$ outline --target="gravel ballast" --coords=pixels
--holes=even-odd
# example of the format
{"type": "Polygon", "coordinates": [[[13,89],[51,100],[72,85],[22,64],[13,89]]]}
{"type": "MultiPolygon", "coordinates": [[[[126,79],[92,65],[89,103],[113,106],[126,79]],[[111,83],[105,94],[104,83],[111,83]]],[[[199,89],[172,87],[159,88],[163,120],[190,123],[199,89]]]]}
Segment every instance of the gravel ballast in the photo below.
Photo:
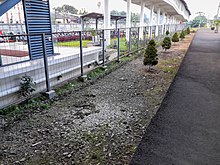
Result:
{"type": "MultiPolygon", "coordinates": [[[[151,72],[146,71],[147,66],[143,66],[143,57],[140,57],[126,64],[92,84],[81,89],[75,90],[69,94],[60,98],[52,104],[51,108],[33,114],[23,119],[14,121],[10,126],[0,129],[0,165],[21,164],[33,165],[48,164],[66,165],[73,164],[80,165],[125,164],[129,164],[137,146],[140,141],[146,127],[157,111],[176,72],[193,36],[194,35],[190,35],[180,44],[185,46],[176,45],[167,53],[160,51],[159,55],[162,62],[151,72]],[[164,63],[165,60],[171,61],[171,63],[164,63]]],[[[4,116],[0,118],[4,121],[4,116]]]]}

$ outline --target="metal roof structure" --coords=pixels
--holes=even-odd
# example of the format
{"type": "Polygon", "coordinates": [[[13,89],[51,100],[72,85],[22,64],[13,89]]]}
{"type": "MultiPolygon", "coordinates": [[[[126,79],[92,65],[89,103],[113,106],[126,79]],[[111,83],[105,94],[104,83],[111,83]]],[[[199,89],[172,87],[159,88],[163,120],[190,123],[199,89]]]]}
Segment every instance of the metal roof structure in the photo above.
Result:
{"type": "MultiPolygon", "coordinates": [[[[80,17],[83,19],[87,18],[98,19],[103,19],[104,17],[104,15],[100,13],[97,13],[94,12],[86,14],[80,17]]],[[[112,15],[111,16],[112,21],[113,20],[117,20],[126,19],[126,16],[112,15]]]]}
{"type": "MultiPolygon", "coordinates": [[[[155,9],[160,8],[169,15],[172,16],[174,16],[179,19],[184,20],[188,20],[188,19],[191,14],[185,1],[183,0],[144,0],[145,4],[145,7],[150,8],[153,4],[155,7],[155,9]]],[[[135,4],[140,6],[142,2],[142,0],[131,0],[131,3],[135,4]]],[[[123,0],[126,1],[128,0],[123,0]]]]}

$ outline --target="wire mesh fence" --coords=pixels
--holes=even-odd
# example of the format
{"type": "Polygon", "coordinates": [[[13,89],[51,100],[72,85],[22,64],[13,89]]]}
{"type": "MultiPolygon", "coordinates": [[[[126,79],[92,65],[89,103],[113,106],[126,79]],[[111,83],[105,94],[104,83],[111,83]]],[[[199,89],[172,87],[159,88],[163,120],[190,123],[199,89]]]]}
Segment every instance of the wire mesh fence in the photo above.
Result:
{"type": "Polygon", "coordinates": [[[27,36],[25,35],[15,35],[12,34],[8,35],[1,35],[0,38],[0,66],[7,65],[14,63],[21,62],[25,61],[30,60],[29,53],[29,51],[27,41],[27,36]]]}
{"type": "Polygon", "coordinates": [[[185,28],[185,25],[165,26],[157,26],[138,27],[128,28],[112,29],[83,31],[61,32],[50,34],[15,35],[0,36],[0,91],[0,109],[10,104],[27,98],[27,96],[23,96],[21,90],[21,81],[25,76],[28,80],[28,76],[36,87],[33,93],[38,93],[44,91],[50,91],[53,87],[70,79],[80,76],[82,76],[87,72],[98,65],[104,65],[110,61],[114,60],[119,62],[121,57],[146,47],[147,43],[150,39],[154,39],[158,40],[161,36],[165,35],[165,31],[171,29],[179,31],[185,28]],[[28,41],[30,37],[37,38],[36,42],[37,46],[36,48],[37,52],[40,52],[40,58],[32,58],[30,54],[35,50],[30,46],[28,41]],[[48,42],[53,42],[54,55],[48,55],[48,42]]]}

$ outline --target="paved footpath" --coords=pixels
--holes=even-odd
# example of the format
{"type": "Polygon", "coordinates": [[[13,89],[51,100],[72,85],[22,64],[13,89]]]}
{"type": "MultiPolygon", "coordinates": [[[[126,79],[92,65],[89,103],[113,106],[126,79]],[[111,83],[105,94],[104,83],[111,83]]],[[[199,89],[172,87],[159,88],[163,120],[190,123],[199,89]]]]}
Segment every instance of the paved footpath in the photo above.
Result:
{"type": "Polygon", "coordinates": [[[131,163],[133,165],[183,165],[220,165],[220,34],[210,30],[200,30],[197,33],[173,82],[160,108],[148,127],[136,152],[131,163]]]}

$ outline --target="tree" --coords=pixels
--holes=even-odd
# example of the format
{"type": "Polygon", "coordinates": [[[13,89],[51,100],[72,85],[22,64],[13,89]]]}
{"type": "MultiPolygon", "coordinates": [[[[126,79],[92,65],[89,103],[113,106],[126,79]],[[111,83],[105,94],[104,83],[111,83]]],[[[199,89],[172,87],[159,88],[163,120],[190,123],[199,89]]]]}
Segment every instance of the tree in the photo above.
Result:
{"type": "Polygon", "coordinates": [[[185,31],[183,29],[180,34],[181,41],[182,40],[185,38],[185,31]]]}
{"type": "Polygon", "coordinates": [[[61,7],[57,7],[56,10],[57,11],[62,13],[66,13],[77,14],[78,12],[78,11],[75,7],[68,5],[65,4],[61,7]]]}
{"type": "Polygon", "coordinates": [[[201,15],[198,16],[193,19],[194,20],[190,22],[191,27],[195,28],[194,27],[196,28],[200,26],[200,27],[204,27],[207,23],[207,18],[205,16],[201,15]]]}
{"type": "Polygon", "coordinates": [[[118,13],[120,14],[118,15],[122,16],[126,16],[126,12],[124,11],[122,11],[118,13]]]}
{"type": "Polygon", "coordinates": [[[112,15],[117,15],[115,16],[119,15],[119,12],[117,10],[113,10],[109,13],[112,15]]]}
{"type": "Polygon", "coordinates": [[[148,66],[148,71],[150,71],[152,65],[153,66],[158,64],[157,52],[156,45],[156,44],[154,40],[151,40],[148,44],[148,45],[145,51],[144,59],[143,63],[144,65],[148,65],[149,67],[148,66]]]}
{"type": "Polygon", "coordinates": [[[82,8],[78,13],[80,15],[84,15],[89,13],[84,9],[86,8],[82,8]]]}
{"type": "Polygon", "coordinates": [[[136,27],[137,23],[140,22],[140,14],[136,13],[131,13],[131,22],[132,22],[134,27],[136,27]]]}
{"type": "Polygon", "coordinates": [[[126,12],[124,11],[120,11],[120,12],[116,10],[112,10],[110,13],[111,15],[122,16],[126,16],[126,12]]]}
{"type": "Polygon", "coordinates": [[[167,37],[170,33],[169,30],[167,30],[166,33],[167,37]]]}
{"type": "Polygon", "coordinates": [[[172,42],[179,42],[179,37],[177,33],[175,33],[172,38],[172,42]]]}
{"type": "Polygon", "coordinates": [[[186,31],[187,31],[187,34],[190,34],[190,28],[188,27],[186,31]]]}
{"type": "Polygon", "coordinates": [[[162,48],[165,49],[165,52],[166,50],[171,48],[171,41],[170,37],[165,37],[162,44],[162,48]]]}

